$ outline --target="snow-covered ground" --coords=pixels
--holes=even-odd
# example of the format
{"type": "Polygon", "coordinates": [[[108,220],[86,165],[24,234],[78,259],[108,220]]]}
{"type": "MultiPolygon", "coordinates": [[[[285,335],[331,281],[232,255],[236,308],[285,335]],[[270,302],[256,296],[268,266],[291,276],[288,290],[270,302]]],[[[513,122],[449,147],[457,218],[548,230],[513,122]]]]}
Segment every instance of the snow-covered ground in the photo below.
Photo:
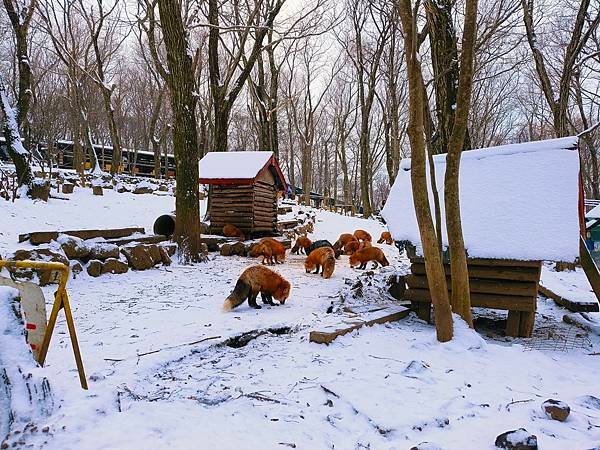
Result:
{"type": "MultiPolygon", "coordinates": [[[[303,272],[303,256],[288,255],[286,263],[275,268],[293,283],[292,293],[285,305],[252,310],[246,304],[227,314],[220,309],[241,271],[257,261],[240,257],[222,257],[212,253],[209,262],[192,266],[173,266],[90,279],[85,272],[69,282],[68,288],[90,389],[81,391],[62,313],[50,349],[44,371],[52,387],[57,407],[52,415],[19,439],[35,448],[64,449],[204,448],[209,449],[333,449],[407,449],[423,441],[435,442],[443,449],[492,449],[496,435],[522,426],[536,435],[541,449],[590,449],[600,444],[600,338],[580,332],[584,346],[564,352],[531,350],[525,341],[492,336],[485,339],[457,323],[456,339],[448,344],[436,343],[434,328],[412,316],[399,322],[356,331],[325,346],[308,342],[309,331],[342,321],[342,317],[325,311],[362,273],[348,267],[347,257],[342,255],[330,280],[303,272]],[[550,397],[569,403],[572,413],[565,423],[548,420],[540,405],[550,397]],[[241,347],[224,345],[226,339],[257,329],[272,329],[241,347]]],[[[56,229],[144,226],[150,232],[155,217],[174,209],[174,197],[108,192],[102,197],[92,197],[90,190],[79,190],[67,201],[51,200],[46,204],[20,200],[15,203],[0,202],[0,256],[16,248],[19,233],[56,229]]],[[[377,222],[319,211],[312,239],[335,240],[340,233],[363,228],[377,239],[384,226],[377,222]]],[[[565,330],[571,326],[560,322],[565,311],[540,297],[537,324],[565,330]]],[[[393,267],[403,272],[408,265],[393,246],[382,246],[393,267]]],[[[367,302],[381,303],[365,289],[367,302]]],[[[53,287],[44,288],[48,300],[52,297],[53,287]]]]}

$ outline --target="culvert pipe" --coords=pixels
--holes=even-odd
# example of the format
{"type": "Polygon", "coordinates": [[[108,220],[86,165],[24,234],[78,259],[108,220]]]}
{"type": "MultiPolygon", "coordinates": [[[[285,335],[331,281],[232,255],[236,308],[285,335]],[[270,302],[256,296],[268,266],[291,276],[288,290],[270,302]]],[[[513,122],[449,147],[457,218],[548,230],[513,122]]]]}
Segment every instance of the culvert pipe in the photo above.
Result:
{"type": "Polygon", "coordinates": [[[173,235],[175,228],[175,215],[169,214],[165,214],[158,217],[155,221],[153,227],[153,231],[155,235],[163,235],[169,237],[173,235]]]}

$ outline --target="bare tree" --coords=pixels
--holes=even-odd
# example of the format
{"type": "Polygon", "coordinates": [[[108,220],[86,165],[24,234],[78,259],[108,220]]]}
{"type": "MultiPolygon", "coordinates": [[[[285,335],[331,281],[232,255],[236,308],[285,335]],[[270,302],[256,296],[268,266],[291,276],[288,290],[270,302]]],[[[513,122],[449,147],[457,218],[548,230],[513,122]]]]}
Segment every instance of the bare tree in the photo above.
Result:
{"type": "Polygon", "coordinates": [[[200,223],[198,177],[198,148],[195,109],[197,100],[195,93],[194,73],[192,55],[188,45],[188,36],[183,23],[180,6],[178,0],[158,0],[162,31],[167,55],[168,72],[166,78],[169,89],[173,119],[173,141],[177,171],[176,212],[176,221],[173,239],[178,243],[181,261],[185,263],[196,262],[202,260],[200,249],[200,223]]]}

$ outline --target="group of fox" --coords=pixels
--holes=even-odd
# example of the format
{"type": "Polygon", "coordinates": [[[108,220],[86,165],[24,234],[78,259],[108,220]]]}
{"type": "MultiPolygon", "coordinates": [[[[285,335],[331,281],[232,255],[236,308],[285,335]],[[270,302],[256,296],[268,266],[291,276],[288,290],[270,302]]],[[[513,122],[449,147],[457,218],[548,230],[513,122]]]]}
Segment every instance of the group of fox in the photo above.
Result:
{"type": "MultiPolygon", "coordinates": [[[[278,273],[266,267],[265,264],[283,263],[285,259],[285,248],[279,241],[268,237],[260,240],[258,244],[252,247],[249,253],[251,257],[262,257],[262,265],[257,265],[247,268],[240,276],[233,291],[226,299],[223,307],[225,311],[229,311],[247,301],[252,308],[258,309],[262,308],[257,303],[257,297],[260,292],[263,304],[274,305],[273,298],[283,305],[290,294],[291,286],[289,282],[278,273]]],[[[336,259],[342,254],[349,255],[350,266],[365,269],[368,262],[372,261],[383,266],[388,266],[389,262],[380,248],[372,246],[372,239],[370,234],[363,230],[356,230],[353,234],[343,233],[333,245],[329,241],[321,240],[313,242],[305,235],[298,237],[292,249],[292,253],[308,255],[303,265],[307,273],[321,273],[323,278],[330,278],[334,271],[336,259]]],[[[226,225],[223,230],[225,235],[245,239],[243,233],[233,225],[226,225]]],[[[385,231],[377,242],[391,245],[393,241],[389,232],[385,231]]]]}

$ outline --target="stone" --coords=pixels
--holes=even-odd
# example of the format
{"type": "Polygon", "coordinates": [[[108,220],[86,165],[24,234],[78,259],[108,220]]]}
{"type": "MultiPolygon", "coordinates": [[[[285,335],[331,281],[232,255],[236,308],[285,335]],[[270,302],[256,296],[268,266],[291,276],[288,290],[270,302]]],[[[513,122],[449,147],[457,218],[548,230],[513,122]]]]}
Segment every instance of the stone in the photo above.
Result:
{"type": "Polygon", "coordinates": [[[231,256],[232,254],[232,249],[231,251],[232,245],[230,244],[223,244],[220,248],[220,252],[221,256],[231,256]]]}
{"type": "Polygon", "coordinates": [[[74,184],[70,183],[64,183],[62,186],[62,193],[65,194],[72,194],[74,191],[74,184]]]}
{"type": "Polygon", "coordinates": [[[177,244],[173,243],[168,243],[170,244],[165,244],[161,245],[166,251],[169,257],[171,257],[176,253],[177,249],[177,244]]]}
{"type": "Polygon", "coordinates": [[[542,403],[542,408],[545,412],[548,417],[554,420],[564,422],[568,417],[570,413],[570,407],[565,403],[561,401],[553,399],[549,399],[542,403]]]}
{"type": "Polygon", "coordinates": [[[90,254],[90,248],[84,240],[80,238],[72,236],[64,235],[60,235],[58,238],[58,242],[60,243],[61,247],[65,254],[68,259],[78,259],[87,258],[90,254]]]}
{"type": "Polygon", "coordinates": [[[47,202],[50,194],[50,185],[48,181],[35,179],[32,184],[30,188],[28,193],[31,198],[41,200],[47,202]]]}
{"type": "Polygon", "coordinates": [[[495,441],[495,446],[501,449],[512,450],[538,450],[537,437],[523,428],[519,428],[518,430],[513,430],[500,434],[495,441]]]}
{"type": "Polygon", "coordinates": [[[162,184],[158,187],[158,191],[163,192],[168,192],[168,187],[166,185],[162,184]]]}
{"type": "Polygon", "coordinates": [[[118,245],[106,243],[98,242],[90,245],[89,259],[96,259],[104,261],[109,258],[119,258],[119,249],[118,245]]]}
{"type": "Polygon", "coordinates": [[[165,248],[161,246],[157,246],[161,256],[161,263],[162,261],[163,265],[170,266],[172,262],[170,257],[165,248]]]}
{"type": "Polygon", "coordinates": [[[146,186],[137,186],[133,191],[134,194],[151,194],[153,191],[150,187],[146,186]]]}
{"type": "Polygon", "coordinates": [[[83,271],[83,268],[81,264],[82,263],[76,262],[75,263],[71,265],[71,269],[70,269],[74,276],[74,278],[80,273],[83,271]]]}
{"type": "MultiPolygon", "coordinates": [[[[28,260],[35,261],[58,262],[69,266],[69,261],[63,254],[48,248],[38,248],[33,250],[17,250],[9,259],[20,261],[28,260]]],[[[22,278],[27,279],[31,279],[34,272],[38,275],[40,287],[50,284],[58,284],[60,281],[61,271],[37,269],[13,269],[12,272],[17,279],[22,278]]]]}
{"type": "Polygon", "coordinates": [[[94,277],[98,277],[102,274],[103,264],[101,261],[97,260],[91,260],[90,262],[89,260],[87,267],[87,271],[88,275],[94,277]]]}
{"type": "Polygon", "coordinates": [[[162,256],[158,245],[152,244],[147,244],[146,247],[152,260],[154,265],[155,265],[162,262],[162,256]]]}
{"type": "Polygon", "coordinates": [[[92,186],[93,195],[103,196],[103,190],[102,186],[92,186]]]}
{"type": "Polygon", "coordinates": [[[121,184],[119,184],[116,188],[117,192],[119,193],[130,192],[130,190],[125,186],[121,184]]]}
{"type": "MultiPolygon", "coordinates": [[[[148,245],[140,244],[137,245],[122,247],[121,252],[126,258],[130,267],[135,270],[146,270],[154,267],[155,263],[153,259],[148,245]]],[[[160,258],[160,251],[157,250],[160,258]]]]}
{"type": "Polygon", "coordinates": [[[120,274],[128,272],[129,267],[126,263],[115,258],[107,258],[102,267],[101,273],[104,274],[109,273],[116,274],[120,274]]]}
{"type": "Polygon", "coordinates": [[[245,256],[247,253],[246,245],[242,242],[235,242],[237,243],[231,244],[231,251],[233,255],[245,256]]]}

